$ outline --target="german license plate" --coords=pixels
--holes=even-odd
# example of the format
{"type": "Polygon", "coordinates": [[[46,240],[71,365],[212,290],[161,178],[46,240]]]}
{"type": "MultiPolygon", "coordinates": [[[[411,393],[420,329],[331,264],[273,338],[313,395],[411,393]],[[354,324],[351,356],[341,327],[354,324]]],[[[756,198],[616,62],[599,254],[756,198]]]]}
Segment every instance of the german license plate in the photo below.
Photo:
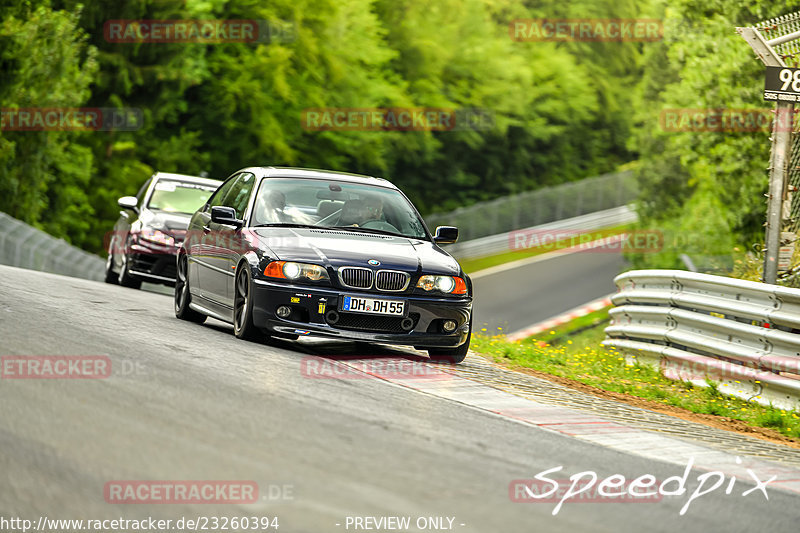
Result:
{"type": "Polygon", "coordinates": [[[405,302],[401,300],[390,300],[348,296],[344,296],[342,302],[341,311],[394,316],[403,316],[405,313],[405,302]]]}

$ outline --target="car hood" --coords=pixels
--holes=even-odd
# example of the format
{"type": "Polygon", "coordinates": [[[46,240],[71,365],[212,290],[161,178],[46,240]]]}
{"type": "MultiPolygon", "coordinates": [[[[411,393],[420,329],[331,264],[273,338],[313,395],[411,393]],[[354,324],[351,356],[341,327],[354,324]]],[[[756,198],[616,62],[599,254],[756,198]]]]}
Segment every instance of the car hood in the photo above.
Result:
{"type": "Polygon", "coordinates": [[[453,275],[459,274],[460,268],[457,262],[451,256],[429,241],[411,238],[379,235],[338,230],[279,228],[262,228],[254,230],[259,237],[259,241],[267,253],[279,260],[316,263],[337,268],[341,266],[361,266],[376,269],[385,269],[453,275]],[[370,260],[379,261],[380,265],[369,264],[370,260]]]}
{"type": "Polygon", "coordinates": [[[182,233],[188,229],[192,214],[174,213],[159,211],[153,211],[148,209],[142,211],[140,218],[142,225],[171,233],[179,232],[182,233]]]}

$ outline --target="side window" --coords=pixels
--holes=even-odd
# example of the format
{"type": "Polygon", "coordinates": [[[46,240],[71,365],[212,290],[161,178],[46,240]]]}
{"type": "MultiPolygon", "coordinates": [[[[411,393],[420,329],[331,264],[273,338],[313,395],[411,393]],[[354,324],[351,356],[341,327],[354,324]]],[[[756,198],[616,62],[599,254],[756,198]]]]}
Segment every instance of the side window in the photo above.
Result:
{"type": "Polygon", "coordinates": [[[224,203],[225,197],[230,190],[238,180],[241,174],[239,174],[232,177],[222,184],[212,196],[208,201],[207,205],[210,207],[213,206],[217,206],[228,205],[224,203]]]}
{"type": "Polygon", "coordinates": [[[250,195],[256,180],[252,173],[242,173],[228,192],[225,197],[223,205],[233,207],[236,211],[237,218],[242,219],[247,206],[250,195]]]}

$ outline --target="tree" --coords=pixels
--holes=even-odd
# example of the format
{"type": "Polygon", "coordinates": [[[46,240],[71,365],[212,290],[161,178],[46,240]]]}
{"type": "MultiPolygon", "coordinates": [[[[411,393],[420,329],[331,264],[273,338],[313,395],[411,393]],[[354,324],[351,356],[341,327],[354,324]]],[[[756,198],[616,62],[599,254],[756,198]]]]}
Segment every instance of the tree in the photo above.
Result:
{"type": "MultiPolygon", "coordinates": [[[[78,26],[78,13],[52,10],[44,5],[33,7],[24,2],[9,16],[0,21],[0,99],[4,109],[55,108],[76,108],[85,103],[89,95],[89,86],[98,68],[95,51],[86,43],[87,36],[78,26]]],[[[94,211],[86,191],[92,171],[92,152],[79,142],[87,133],[60,131],[2,131],[0,135],[0,210],[59,236],[72,236],[79,242],[86,238],[94,211]]]]}
{"type": "Polygon", "coordinates": [[[636,267],[682,268],[678,253],[710,255],[729,262],[733,245],[743,246],[763,239],[764,195],[766,191],[769,154],[769,132],[705,131],[666,131],[659,122],[661,112],[666,109],[758,109],[766,107],[759,91],[763,85],[763,66],[733,29],[738,25],[747,25],[782,14],[788,7],[770,2],[744,2],[736,0],[705,2],[682,0],[663,4],[666,40],[650,48],[647,57],[648,70],[641,87],[638,117],[642,123],[634,142],[642,152],[641,165],[638,171],[643,192],[639,212],[643,227],[671,227],[681,239],[667,240],[666,245],[673,248],[677,243],[696,242],[672,253],[633,256],[636,267]]]}

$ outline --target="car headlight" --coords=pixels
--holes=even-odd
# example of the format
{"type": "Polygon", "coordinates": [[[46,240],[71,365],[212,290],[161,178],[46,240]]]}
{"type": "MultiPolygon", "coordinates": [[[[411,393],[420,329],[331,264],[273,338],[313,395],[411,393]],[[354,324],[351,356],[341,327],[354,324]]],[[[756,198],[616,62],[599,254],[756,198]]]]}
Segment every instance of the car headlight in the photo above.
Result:
{"type": "Polygon", "coordinates": [[[447,294],[467,294],[467,289],[466,284],[463,278],[459,277],[432,275],[425,275],[420,277],[417,287],[427,291],[431,291],[435,290],[447,294]]]}
{"type": "Polygon", "coordinates": [[[142,230],[139,236],[141,239],[148,242],[165,246],[173,246],[175,242],[174,238],[168,234],[156,229],[149,228],[142,230]]]}
{"type": "Polygon", "coordinates": [[[313,281],[329,280],[328,274],[325,268],[318,265],[302,263],[281,261],[271,261],[264,270],[264,276],[292,280],[303,278],[313,281]]]}

